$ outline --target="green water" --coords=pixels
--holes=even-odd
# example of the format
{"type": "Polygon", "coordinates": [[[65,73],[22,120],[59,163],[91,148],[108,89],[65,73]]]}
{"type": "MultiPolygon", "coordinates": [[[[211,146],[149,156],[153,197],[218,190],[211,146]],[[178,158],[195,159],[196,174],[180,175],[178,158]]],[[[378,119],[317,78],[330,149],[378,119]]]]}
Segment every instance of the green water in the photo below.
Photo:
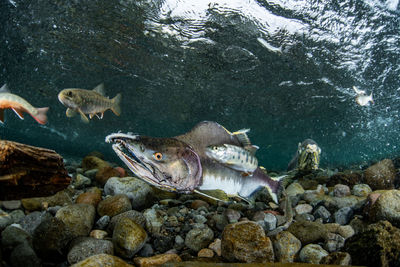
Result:
{"type": "Polygon", "coordinates": [[[17,1],[7,0],[0,3],[1,34],[0,39],[0,83],[7,83],[12,92],[23,97],[37,107],[49,106],[49,124],[40,127],[28,114],[23,122],[11,111],[7,111],[5,124],[0,127],[1,138],[52,148],[66,157],[80,157],[93,150],[104,152],[108,159],[117,161],[109,144],[104,143],[104,137],[112,132],[121,131],[153,136],[172,136],[184,133],[200,121],[207,120],[217,121],[231,131],[249,127],[252,142],[261,147],[257,154],[261,166],[275,170],[285,169],[297,148],[297,144],[307,138],[313,138],[322,148],[321,166],[343,166],[398,155],[400,68],[400,14],[398,1],[336,1],[326,4],[316,1],[285,1],[273,3],[266,1],[130,1],[126,0],[82,1],[17,1]],[[90,89],[103,82],[109,97],[122,93],[122,115],[118,118],[108,110],[102,120],[94,119],[88,124],[82,123],[78,117],[66,118],[65,108],[56,97],[62,88],[76,87],[90,89]],[[353,84],[373,95],[375,103],[367,108],[355,104],[353,84]]]}

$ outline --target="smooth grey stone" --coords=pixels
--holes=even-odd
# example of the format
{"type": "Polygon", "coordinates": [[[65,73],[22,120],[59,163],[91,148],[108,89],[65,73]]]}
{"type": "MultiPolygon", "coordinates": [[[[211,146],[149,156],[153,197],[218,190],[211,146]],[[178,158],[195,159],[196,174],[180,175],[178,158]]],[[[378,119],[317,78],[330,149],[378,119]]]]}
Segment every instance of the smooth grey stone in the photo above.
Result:
{"type": "Polygon", "coordinates": [[[321,218],[324,223],[325,221],[325,223],[330,221],[331,214],[324,206],[320,206],[314,211],[313,215],[315,218],[316,219],[321,218]]]}
{"type": "Polygon", "coordinates": [[[101,217],[100,217],[95,224],[95,228],[97,229],[104,230],[109,224],[111,220],[110,216],[106,215],[105,215],[101,217]]]}
{"type": "Polygon", "coordinates": [[[348,224],[352,218],[354,214],[353,209],[349,207],[343,207],[334,213],[334,218],[335,222],[339,224],[344,225],[348,224]]]}

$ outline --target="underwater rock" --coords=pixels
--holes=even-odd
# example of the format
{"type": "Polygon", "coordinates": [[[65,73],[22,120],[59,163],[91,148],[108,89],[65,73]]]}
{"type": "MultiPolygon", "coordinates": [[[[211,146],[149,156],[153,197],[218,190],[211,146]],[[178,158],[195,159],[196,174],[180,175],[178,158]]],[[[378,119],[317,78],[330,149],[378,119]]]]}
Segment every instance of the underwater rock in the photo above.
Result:
{"type": "Polygon", "coordinates": [[[32,243],[32,239],[31,235],[21,228],[16,226],[17,225],[11,225],[7,227],[1,232],[1,242],[2,248],[10,251],[17,246],[23,243],[33,244],[32,243]]]}
{"type": "Polygon", "coordinates": [[[110,164],[99,157],[93,156],[88,155],[83,159],[81,164],[83,169],[85,170],[98,169],[98,170],[105,167],[110,167],[110,164]]]}
{"type": "Polygon", "coordinates": [[[63,158],[53,150],[31,146],[15,142],[4,140],[0,140],[0,171],[0,179],[1,183],[0,190],[0,198],[3,200],[12,200],[30,197],[51,195],[66,188],[70,183],[71,178],[68,175],[68,173],[64,166],[63,158]]]}
{"type": "Polygon", "coordinates": [[[396,176],[396,170],[393,163],[391,159],[385,159],[373,165],[366,169],[364,173],[364,177],[365,183],[369,185],[372,190],[387,189],[394,189],[394,183],[396,176]]]}
{"type": "Polygon", "coordinates": [[[198,252],[197,256],[201,258],[212,258],[214,255],[214,251],[208,248],[204,248],[202,249],[198,252]]]}
{"type": "Polygon", "coordinates": [[[202,207],[208,208],[210,205],[206,202],[202,200],[198,199],[196,200],[194,200],[191,204],[191,208],[195,210],[200,209],[198,208],[202,207]]]}
{"type": "Polygon", "coordinates": [[[198,252],[200,249],[205,248],[210,244],[214,237],[214,233],[213,232],[210,228],[205,225],[204,226],[190,230],[186,235],[185,240],[185,245],[196,252],[198,252]]]}
{"type": "Polygon", "coordinates": [[[105,215],[101,217],[96,221],[95,226],[96,229],[104,229],[109,225],[110,221],[111,221],[110,216],[106,215],[105,215]]]}
{"type": "Polygon", "coordinates": [[[396,227],[400,227],[400,190],[390,190],[381,194],[377,199],[372,205],[369,210],[369,216],[370,220],[376,222],[380,220],[387,220],[396,227]]]}
{"type": "Polygon", "coordinates": [[[300,221],[302,222],[295,222],[290,225],[288,229],[289,233],[290,232],[300,240],[303,245],[309,244],[310,243],[315,243],[317,242],[325,239],[328,232],[327,231],[322,223],[305,221],[300,221]]]}
{"type": "Polygon", "coordinates": [[[221,239],[218,238],[216,239],[211,243],[210,242],[209,248],[213,250],[213,251],[217,256],[221,256],[221,239]]]}
{"type": "MultiPolygon", "coordinates": [[[[229,209],[226,209],[224,213],[226,217],[227,218],[229,223],[234,223],[238,222],[241,216],[240,212],[236,210],[228,208],[229,209]]],[[[203,223],[205,223],[204,221],[203,223]]]]}
{"type": "Polygon", "coordinates": [[[319,206],[314,212],[313,215],[315,219],[321,218],[323,222],[329,222],[331,217],[331,213],[323,206],[319,206]]]}
{"type": "Polygon", "coordinates": [[[363,176],[361,172],[357,171],[347,171],[343,172],[337,173],[331,176],[327,183],[328,188],[329,187],[333,187],[337,184],[343,184],[352,187],[357,184],[362,184],[363,182],[363,176]]]}
{"type": "Polygon", "coordinates": [[[23,229],[27,232],[32,236],[33,236],[34,231],[39,224],[44,220],[49,219],[54,217],[48,212],[42,212],[36,211],[26,215],[19,223],[23,229]]]}
{"type": "Polygon", "coordinates": [[[302,248],[299,254],[300,261],[302,262],[314,264],[319,264],[322,258],[328,255],[329,253],[323,249],[320,245],[316,244],[308,244],[302,248]]]}
{"type": "Polygon", "coordinates": [[[154,207],[151,209],[149,209],[145,210],[143,214],[146,219],[146,228],[152,235],[156,235],[156,236],[160,233],[162,225],[164,224],[164,219],[161,213],[161,211],[154,209],[154,207]]]}
{"type": "Polygon", "coordinates": [[[103,186],[105,185],[109,178],[110,179],[112,177],[120,177],[120,172],[117,170],[109,166],[105,166],[107,167],[100,168],[97,172],[95,176],[95,180],[100,184],[103,186]]]}
{"type": "Polygon", "coordinates": [[[171,254],[167,253],[169,254],[161,254],[150,257],[137,257],[133,260],[136,266],[141,267],[146,267],[159,266],[169,262],[180,262],[182,261],[180,257],[176,254],[171,254]]]}
{"type": "Polygon", "coordinates": [[[302,186],[298,183],[295,182],[291,184],[286,188],[286,192],[287,196],[295,196],[300,194],[300,195],[304,193],[305,191],[302,186]]]}
{"type": "Polygon", "coordinates": [[[350,254],[352,259],[352,264],[356,265],[377,266],[399,266],[400,252],[400,229],[393,226],[387,221],[382,221],[368,226],[366,231],[359,233],[346,240],[344,250],[350,254]],[[369,255],[365,255],[367,251],[369,255]]]}
{"type": "Polygon", "coordinates": [[[141,210],[145,208],[149,207],[153,204],[154,196],[152,188],[145,182],[137,178],[131,177],[126,177],[122,178],[112,177],[107,182],[104,187],[105,194],[110,195],[123,194],[127,195],[130,200],[131,200],[132,208],[136,210],[141,210]]]}
{"type": "Polygon", "coordinates": [[[273,237],[272,242],[273,240],[273,245],[276,258],[277,261],[282,263],[293,262],[297,253],[299,252],[301,248],[301,244],[300,240],[296,238],[293,234],[288,231],[282,231],[273,237]]]}
{"type": "Polygon", "coordinates": [[[95,214],[95,210],[93,206],[88,204],[74,204],[63,207],[56,212],[55,218],[59,219],[64,223],[71,233],[73,237],[83,236],[87,236],[90,232],[93,226],[94,222],[95,214]]]}
{"type": "Polygon", "coordinates": [[[296,213],[296,214],[300,214],[311,213],[313,209],[313,207],[311,205],[307,204],[300,204],[298,205],[294,208],[294,209],[296,213]]]}
{"type": "Polygon", "coordinates": [[[261,263],[274,261],[274,254],[272,242],[266,235],[262,227],[256,223],[251,221],[243,221],[233,224],[227,225],[222,233],[221,246],[222,257],[231,262],[235,262],[236,261],[249,263],[254,262],[259,262],[261,263]]]}
{"type": "Polygon", "coordinates": [[[351,192],[349,186],[341,184],[336,184],[334,187],[333,191],[333,195],[336,197],[343,197],[351,195],[351,192]]]}
{"type": "Polygon", "coordinates": [[[344,246],[345,240],[341,235],[333,233],[327,233],[325,240],[324,247],[328,252],[334,252],[339,250],[344,246]]]}
{"type": "Polygon", "coordinates": [[[354,185],[352,190],[352,194],[359,197],[367,197],[372,191],[372,190],[369,185],[365,184],[356,184],[358,185],[354,185]]]}
{"type": "Polygon", "coordinates": [[[66,226],[63,221],[62,221],[57,218],[49,218],[42,221],[36,228],[33,235],[33,247],[38,256],[42,259],[46,261],[57,262],[63,261],[66,248],[68,244],[73,238],[73,236],[69,230],[69,227],[66,226]]]}
{"type": "Polygon", "coordinates": [[[44,197],[30,198],[21,199],[22,204],[24,208],[25,209],[29,211],[41,210],[43,209],[45,204],[49,206],[49,207],[56,206],[62,206],[68,204],[72,204],[72,199],[73,193],[70,189],[66,189],[56,193],[56,194],[48,197],[44,197]]]}
{"type": "Polygon", "coordinates": [[[110,223],[109,223],[107,231],[111,232],[115,231],[114,230],[115,225],[119,223],[123,218],[128,218],[130,219],[144,228],[146,225],[146,220],[145,216],[141,213],[135,210],[130,210],[119,214],[112,217],[110,223]]]}
{"type": "Polygon", "coordinates": [[[134,267],[134,266],[127,263],[121,259],[115,256],[107,254],[99,254],[90,257],[73,265],[70,266],[73,267],[96,267],[100,266],[115,267],[134,267]]]}
{"type": "Polygon", "coordinates": [[[71,242],[70,247],[71,248],[67,255],[68,263],[73,264],[83,260],[91,256],[99,254],[108,254],[113,255],[113,243],[108,240],[104,240],[88,237],[79,237],[71,242]]]}
{"type": "Polygon", "coordinates": [[[115,252],[116,254],[125,258],[130,258],[134,256],[143,246],[147,240],[147,233],[140,225],[136,223],[132,220],[128,218],[122,218],[115,226],[113,233],[112,239],[114,246],[115,252]]]}
{"type": "Polygon", "coordinates": [[[132,206],[130,200],[126,195],[122,194],[118,194],[106,198],[99,203],[97,207],[97,211],[100,216],[108,215],[108,216],[112,217],[119,214],[127,211],[132,210],[132,206]]]}
{"type": "Polygon", "coordinates": [[[345,252],[333,252],[326,256],[321,259],[320,264],[336,265],[347,266],[351,264],[351,257],[349,253],[345,252]]]}
{"type": "Polygon", "coordinates": [[[1,231],[7,227],[7,226],[12,224],[13,222],[13,220],[11,216],[6,212],[0,209],[0,231],[1,231]]]}
{"type": "Polygon", "coordinates": [[[335,222],[341,225],[345,225],[349,223],[349,222],[352,218],[354,214],[354,212],[352,208],[350,207],[345,207],[341,208],[335,212],[333,217],[335,222]]]}
{"type": "Polygon", "coordinates": [[[91,182],[90,178],[86,177],[85,176],[81,174],[77,174],[76,178],[74,179],[72,185],[75,187],[73,188],[80,189],[87,187],[85,186],[90,186],[91,182]]]}
{"type": "Polygon", "coordinates": [[[101,196],[102,194],[100,190],[96,187],[95,187],[93,188],[92,188],[86,192],[79,195],[76,200],[76,204],[89,204],[96,208],[102,199],[101,196]]]}
{"type": "Polygon", "coordinates": [[[103,239],[109,234],[105,231],[96,229],[90,232],[89,236],[97,239],[103,239]]]}
{"type": "Polygon", "coordinates": [[[10,262],[13,267],[27,267],[25,266],[34,267],[41,267],[42,263],[31,246],[26,242],[19,244],[18,246],[13,249],[10,255],[10,262]]]}
{"type": "Polygon", "coordinates": [[[20,209],[22,204],[20,200],[11,200],[9,201],[2,201],[1,204],[2,207],[8,210],[13,210],[20,209]]]}

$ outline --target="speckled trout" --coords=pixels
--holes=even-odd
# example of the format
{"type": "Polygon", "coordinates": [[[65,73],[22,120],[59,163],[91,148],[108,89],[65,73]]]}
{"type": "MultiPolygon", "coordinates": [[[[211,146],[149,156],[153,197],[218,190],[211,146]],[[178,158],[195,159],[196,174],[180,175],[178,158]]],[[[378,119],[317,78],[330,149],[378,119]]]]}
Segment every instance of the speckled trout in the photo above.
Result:
{"type": "Polygon", "coordinates": [[[47,117],[46,113],[49,108],[47,107],[41,108],[37,108],[33,107],[30,103],[21,97],[17,95],[11,93],[8,89],[5,83],[0,89],[0,123],[4,123],[4,109],[10,108],[17,114],[20,119],[24,119],[24,112],[30,114],[38,123],[43,124],[47,124],[47,117]]]}
{"type": "Polygon", "coordinates": [[[112,100],[105,96],[104,89],[104,84],[100,84],[92,90],[81,89],[75,88],[70,88],[64,89],[58,94],[58,98],[61,103],[67,107],[66,113],[67,117],[72,117],[79,113],[83,122],[87,123],[90,121],[85,114],[89,114],[89,118],[96,116],[100,119],[102,119],[105,111],[109,109],[115,114],[119,116],[121,112],[120,104],[121,98],[121,94],[117,94],[112,100]]]}
{"type": "Polygon", "coordinates": [[[116,153],[135,175],[147,182],[163,190],[184,193],[199,193],[205,195],[200,190],[221,190],[231,196],[236,196],[249,200],[254,192],[262,188],[266,188],[274,201],[278,203],[278,195],[281,190],[281,182],[270,178],[264,171],[257,167],[250,176],[243,177],[242,172],[232,169],[208,156],[206,152],[208,147],[224,144],[243,147],[237,135],[233,134],[217,123],[205,121],[198,124],[190,131],[182,135],[169,138],[159,138],[129,134],[117,133],[110,134],[106,138],[106,142],[113,143],[113,148],[116,153]]]}

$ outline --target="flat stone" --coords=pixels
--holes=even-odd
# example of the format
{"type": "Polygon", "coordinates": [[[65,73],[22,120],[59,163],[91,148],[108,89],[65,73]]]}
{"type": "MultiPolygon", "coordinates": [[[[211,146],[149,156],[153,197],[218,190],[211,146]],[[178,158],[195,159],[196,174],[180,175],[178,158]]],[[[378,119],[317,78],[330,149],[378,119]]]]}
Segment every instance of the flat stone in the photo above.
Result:
{"type": "Polygon", "coordinates": [[[72,267],[96,267],[100,266],[115,267],[134,267],[134,266],[127,263],[121,259],[115,256],[106,254],[99,254],[90,257],[71,266],[72,267]]]}
{"type": "Polygon", "coordinates": [[[102,230],[99,230],[95,229],[97,230],[92,230],[89,235],[91,237],[98,239],[104,239],[108,234],[107,232],[102,230]]]}
{"type": "Polygon", "coordinates": [[[221,244],[222,256],[227,260],[233,262],[237,261],[240,262],[274,262],[274,254],[272,242],[266,235],[262,227],[257,223],[250,221],[244,221],[232,224],[226,226],[222,234],[221,244]]]}
{"type": "Polygon", "coordinates": [[[314,244],[308,244],[302,248],[299,254],[300,261],[302,262],[314,264],[319,264],[322,258],[323,258],[329,254],[328,252],[323,249],[320,245],[314,244]]]}
{"type": "Polygon", "coordinates": [[[273,237],[273,244],[276,258],[278,262],[286,263],[289,262],[294,262],[295,257],[301,248],[301,242],[291,233],[287,231],[282,231],[273,237]]]}
{"type": "Polygon", "coordinates": [[[66,189],[56,193],[54,196],[45,197],[27,198],[21,199],[22,206],[23,206],[25,210],[31,211],[42,210],[44,206],[44,202],[45,204],[50,207],[55,206],[62,206],[70,204],[72,204],[72,199],[73,193],[70,189],[66,189]]]}
{"type": "Polygon", "coordinates": [[[140,225],[136,223],[132,220],[128,218],[122,218],[116,225],[114,229],[112,238],[116,254],[125,258],[130,258],[134,256],[143,246],[147,240],[147,233],[140,225]]]}
{"type": "Polygon", "coordinates": [[[322,223],[314,222],[303,221],[299,222],[295,222],[290,225],[288,229],[289,233],[290,232],[300,240],[303,245],[309,244],[310,243],[314,243],[325,239],[327,232],[323,224],[322,223]]]}
{"type": "Polygon", "coordinates": [[[311,213],[313,209],[313,207],[311,205],[307,204],[300,204],[296,206],[295,209],[296,214],[300,214],[311,213]]]}
{"type": "Polygon", "coordinates": [[[138,257],[134,258],[134,262],[136,266],[141,267],[146,267],[159,266],[169,262],[180,262],[182,261],[180,257],[176,254],[161,254],[156,256],[148,257],[138,257]]]}
{"type": "Polygon", "coordinates": [[[124,194],[118,194],[107,198],[101,201],[100,202],[97,207],[97,211],[100,216],[108,215],[108,216],[112,217],[119,214],[127,211],[132,210],[132,207],[130,199],[124,194]]]}
{"type": "Polygon", "coordinates": [[[13,210],[20,209],[22,205],[21,201],[19,200],[11,200],[7,201],[2,201],[1,203],[2,207],[8,210],[13,210]]]}
{"type": "Polygon", "coordinates": [[[207,258],[211,258],[215,255],[214,254],[213,250],[212,250],[208,248],[204,248],[200,250],[197,255],[199,257],[207,258]]]}

